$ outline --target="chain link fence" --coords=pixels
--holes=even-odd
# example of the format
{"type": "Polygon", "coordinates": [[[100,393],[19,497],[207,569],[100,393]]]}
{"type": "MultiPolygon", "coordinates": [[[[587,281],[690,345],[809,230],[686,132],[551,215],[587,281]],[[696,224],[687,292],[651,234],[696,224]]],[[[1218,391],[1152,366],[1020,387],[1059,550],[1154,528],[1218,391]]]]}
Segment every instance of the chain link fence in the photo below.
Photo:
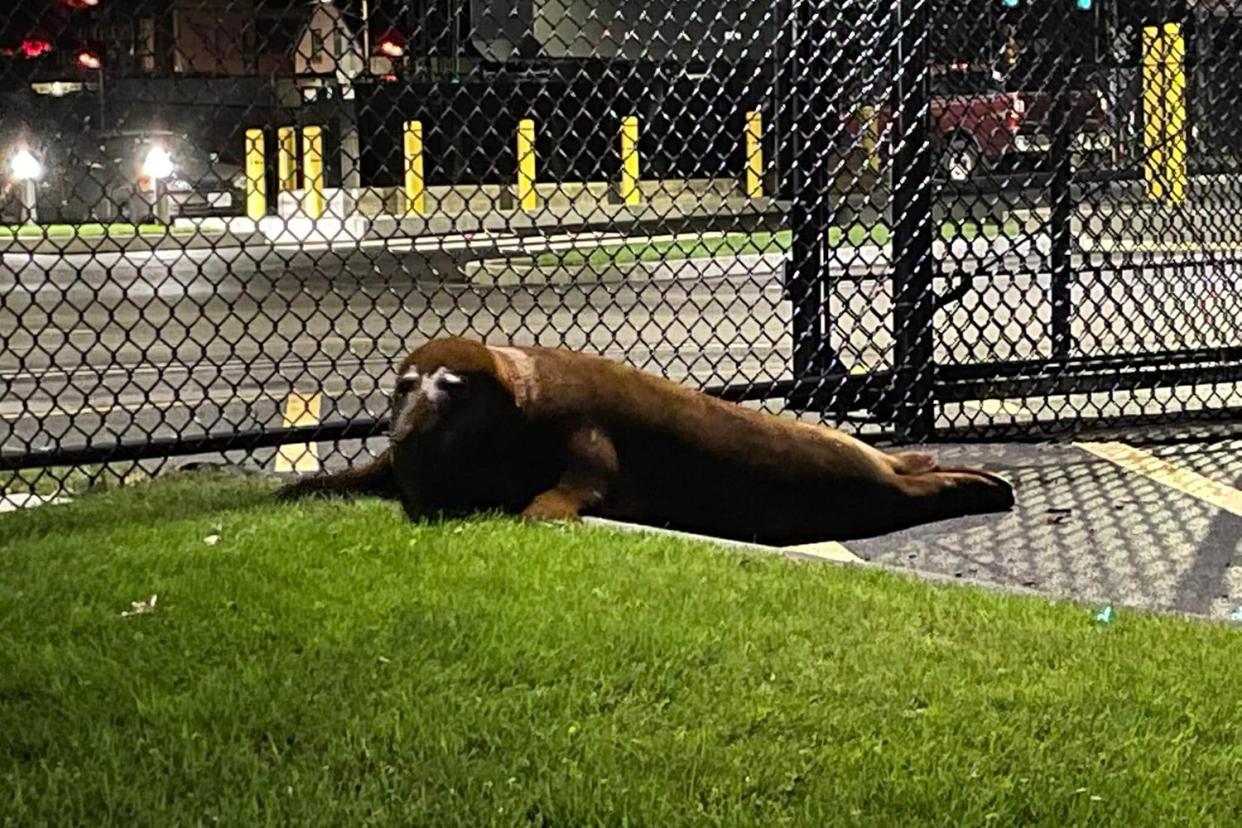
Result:
{"type": "Polygon", "coordinates": [[[599,352],[746,404],[840,426],[878,440],[1035,439],[1115,428],[1132,437],[1230,432],[1242,416],[1242,210],[1242,130],[1231,114],[1242,99],[1242,4],[1231,0],[884,0],[719,0],[597,3],[593,0],[19,0],[0,12],[3,190],[0,194],[0,489],[53,495],[94,477],[153,471],[177,457],[244,459],[284,471],[340,465],[380,446],[392,363],[428,338],[447,334],[599,352]]]}

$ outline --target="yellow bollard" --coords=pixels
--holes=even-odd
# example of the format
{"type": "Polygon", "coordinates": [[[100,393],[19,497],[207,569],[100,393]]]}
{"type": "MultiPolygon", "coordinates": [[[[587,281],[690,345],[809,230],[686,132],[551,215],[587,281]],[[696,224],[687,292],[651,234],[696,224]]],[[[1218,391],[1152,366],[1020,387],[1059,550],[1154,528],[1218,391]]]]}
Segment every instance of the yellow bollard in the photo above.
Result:
{"type": "Polygon", "coordinates": [[[622,119],[620,137],[621,177],[620,184],[620,196],[626,205],[638,205],[642,199],[639,187],[640,171],[638,142],[639,138],[639,125],[637,116],[627,116],[622,119]]]}
{"type": "Polygon", "coordinates": [[[1149,199],[1181,204],[1185,198],[1187,179],[1187,156],[1184,59],[1185,45],[1179,23],[1169,23],[1162,26],[1147,26],[1143,32],[1143,93],[1145,158],[1144,171],[1149,199]]]}
{"type": "Polygon", "coordinates": [[[523,119],[519,121],[516,144],[518,165],[516,190],[520,208],[525,211],[533,211],[539,206],[535,186],[536,176],[535,125],[533,119],[523,119]]]}
{"type": "Polygon", "coordinates": [[[403,192],[406,212],[421,215],[425,214],[425,187],[422,125],[419,120],[405,121],[403,142],[404,154],[404,187],[403,192]]]}
{"type": "Polygon", "coordinates": [[[764,172],[762,138],[762,113],[757,111],[748,112],[746,126],[746,188],[747,198],[758,199],[763,197],[763,176],[764,172]]]}
{"type": "Polygon", "coordinates": [[[862,146],[866,155],[868,163],[874,172],[880,172],[880,161],[878,153],[879,139],[879,122],[876,107],[869,105],[861,107],[860,113],[863,123],[863,131],[862,146]]]}
{"type": "Polygon", "coordinates": [[[278,158],[278,189],[283,192],[297,189],[297,182],[296,127],[280,127],[277,132],[278,158]]]}
{"type": "Polygon", "coordinates": [[[303,187],[304,191],[303,210],[310,219],[321,219],[325,209],[324,155],[323,151],[322,128],[315,126],[303,127],[303,161],[305,169],[303,187]]]}
{"type": "Polygon", "coordinates": [[[264,152],[264,132],[260,129],[250,129],[245,132],[246,214],[251,220],[258,221],[266,215],[267,209],[264,152]]]}

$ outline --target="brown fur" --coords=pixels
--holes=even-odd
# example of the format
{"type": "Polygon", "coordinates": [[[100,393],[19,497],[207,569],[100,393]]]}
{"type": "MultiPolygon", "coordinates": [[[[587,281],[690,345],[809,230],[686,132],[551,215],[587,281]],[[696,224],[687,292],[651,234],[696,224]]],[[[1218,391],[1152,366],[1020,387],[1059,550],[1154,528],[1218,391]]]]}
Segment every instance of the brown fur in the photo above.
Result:
{"type": "Polygon", "coordinates": [[[920,452],[885,453],[842,432],[746,409],[614,361],[564,350],[529,347],[490,347],[461,338],[444,338],[418,348],[398,367],[399,378],[414,369],[425,378],[445,368],[466,378],[443,394],[395,391],[391,446],[368,467],[299,481],[281,492],[287,499],[317,492],[366,493],[399,498],[411,517],[436,512],[506,511],[530,518],[572,520],[591,515],[734,538],[782,544],[868,536],[950,517],[1007,510],[1014,504],[1010,485],[995,475],[973,469],[940,469],[930,455],[920,452]]]}

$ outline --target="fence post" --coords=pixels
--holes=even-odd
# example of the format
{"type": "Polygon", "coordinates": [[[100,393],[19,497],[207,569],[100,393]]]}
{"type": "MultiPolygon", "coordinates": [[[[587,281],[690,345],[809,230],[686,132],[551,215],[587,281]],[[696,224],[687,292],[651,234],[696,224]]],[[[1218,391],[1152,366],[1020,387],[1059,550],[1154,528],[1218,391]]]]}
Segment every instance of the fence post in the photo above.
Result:
{"type": "Polygon", "coordinates": [[[793,408],[821,408],[823,389],[818,383],[812,389],[802,385],[830,372],[845,372],[830,343],[830,323],[827,315],[829,274],[828,237],[832,208],[832,191],[830,175],[834,149],[834,137],[840,133],[841,121],[834,80],[836,50],[827,16],[836,14],[830,0],[794,0],[789,19],[783,29],[789,51],[781,57],[789,73],[789,174],[791,245],[785,268],[786,291],[791,304],[792,370],[795,388],[786,401],[793,408]]]}
{"type": "Polygon", "coordinates": [[[536,177],[535,126],[533,119],[520,119],[516,139],[517,158],[518,162],[516,193],[520,210],[533,211],[539,206],[535,186],[536,177]]]}
{"type": "Polygon", "coordinates": [[[639,136],[638,116],[625,116],[622,120],[620,134],[620,151],[621,165],[620,196],[625,205],[638,205],[642,199],[639,186],[640,178],[640,164],[638,144],[639,136]]]}
{"type": "Polygon", "coordinates": [[[1079,39],[1061,15],[1050,15],[1048,21],[1056,42],[1060,42],[1063,54],[1053,65],[1050,79],[1053,91],[1049,112],[1049,121],[1052,132],[1051,160],[1053,167],[1049,184],[1050,212],[1050,247],[1051,293],[1050,333],[1053,355],[1059,358],[1068,357],[1072,349],[1071,308],[1073,274],[1072,269],[1073,173],[1071,140],[1074,129],[1071,119],[1072,101],[1071,97],[1079,54],[1076,45],[1079,39]]]}
{"type": "Polygon", "coordinates": [[[278,191],[284,191],[296,190],[298,173],[297,162],[296,127],[280,127],[277,132],[278,142],[278,191]]]}
{"type": "Polygon", "coordinates": [[[420,215],[425,214],[425,186],[422,125],[420,120],[405,121],[403,136],[404,180],[403,194],[405,211],[420,215]]]}
{"type": "Polygon", "coordinates": [[[264,155],[264,133],[262,129],[249,129],[245,132],[246,206],[247,218],[257,222],[267,214],[266,183],[266,175],[264,155]]]}
{"type": "Polygon", "coordinates": [[[930,134],[929,39],[932,29],[929,10],[931,0],[897,0],[898,53],[898,87],[896,91],[895,133],[899,138],[893,165],[894,190],[891,204],[894,226],[892,241],[894,261],[893,278],[894,378],[893,397],[894,423],[900,442],[918,442],[931,437],[934,428],[933,295],[933,231],[932,164],[930,134]]]}
{"type": "Polygon", "coordinates": [[[746,193],[748,198],[753,199],[763,198],[764,193],[763,185],[764,165],[762,139],[763,132],[762,113],[757,110],[747,113],[745,142],[746,156],[746,193]]]}
{"type": "Polygon", "coordinates": [[[322,217],[325,207],[324,163],[322,129],[317,126],[308,126],[303,129],[304,198],[303,210],[310,219],[318,219],[322,217]]]}

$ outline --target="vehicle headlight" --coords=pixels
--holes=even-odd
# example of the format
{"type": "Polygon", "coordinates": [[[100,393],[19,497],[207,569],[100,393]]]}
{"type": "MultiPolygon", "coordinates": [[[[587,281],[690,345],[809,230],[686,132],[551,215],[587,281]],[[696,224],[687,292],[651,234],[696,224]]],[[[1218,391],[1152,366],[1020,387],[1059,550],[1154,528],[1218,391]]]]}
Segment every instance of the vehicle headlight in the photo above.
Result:
{"type": "Polygon", "coordinates": [[[41,178],[43,172],[43,167],[40,161],[29,151],[24,148],[14,153],[9,162],[11,173],[14,179],[23,181],[41,178]]]}
{"type": "Polygon", "coordinates": [[[169,177],[174,169],[172,158],[166,150],[158,146],[152,146],[143,161],[143,175],[153,179],[164,179],[169,177]]]}

